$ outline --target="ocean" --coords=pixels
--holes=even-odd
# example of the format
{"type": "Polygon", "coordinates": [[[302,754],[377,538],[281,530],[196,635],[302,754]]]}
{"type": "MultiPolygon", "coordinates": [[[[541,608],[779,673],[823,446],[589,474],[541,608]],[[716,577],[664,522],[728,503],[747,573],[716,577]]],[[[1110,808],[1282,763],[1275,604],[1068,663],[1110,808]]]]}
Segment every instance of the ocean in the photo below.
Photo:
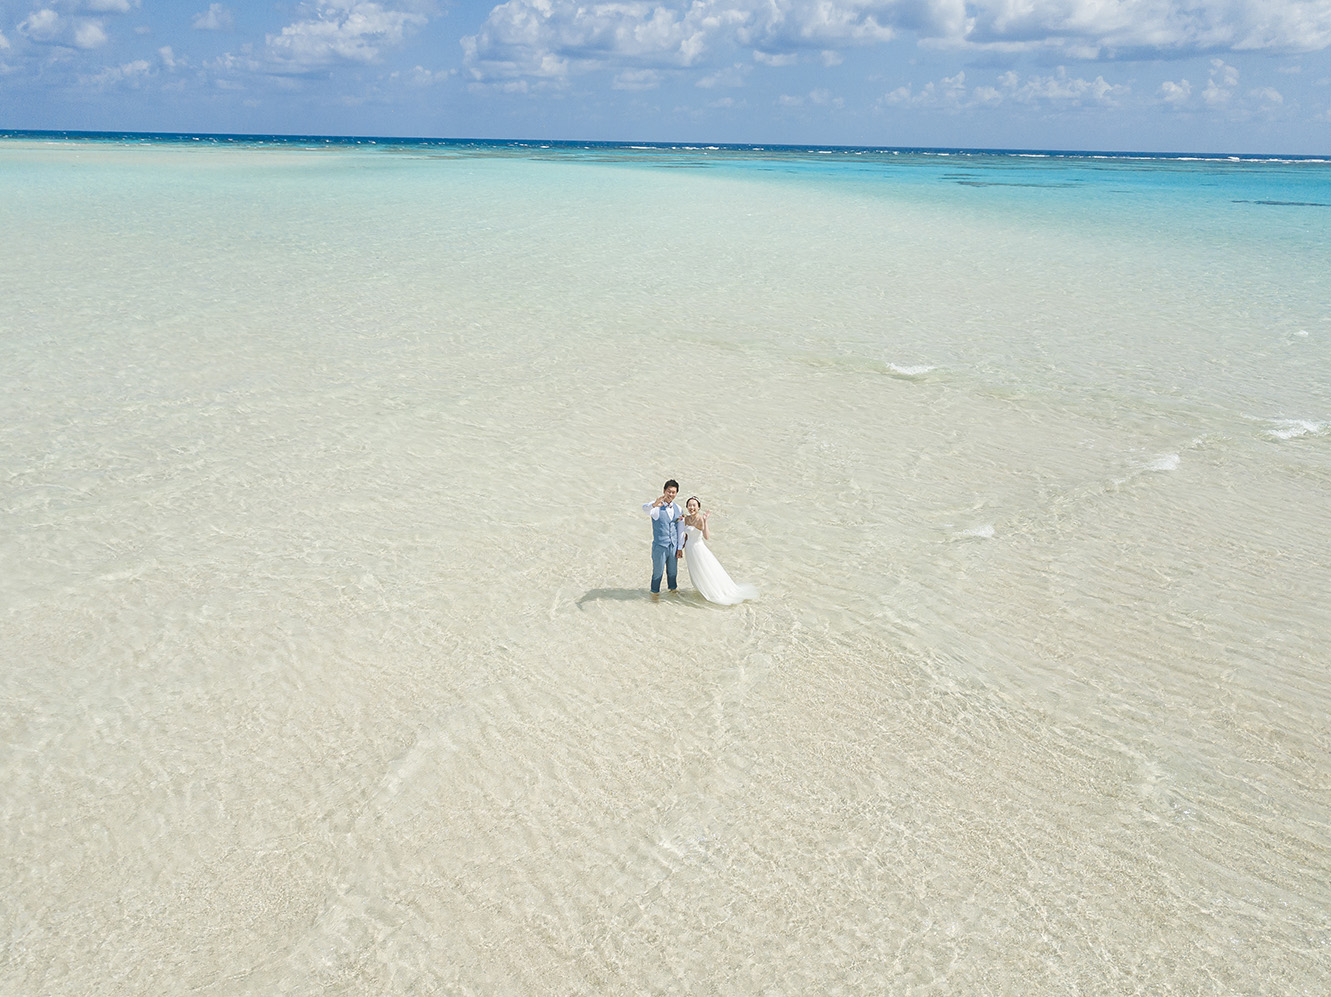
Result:
{"type": "Polygon", "coordinates": [[[1317,159],[919,150],[4,133],[0,147],[0,862],[0,994],[1322,994],[1331,969],[1331,162],[1317,159]],[[670,477],[711,511],[711,551],[760,598],[728,608],[691,591],[650,599],[650,526],[641,509],[670,477]]]}

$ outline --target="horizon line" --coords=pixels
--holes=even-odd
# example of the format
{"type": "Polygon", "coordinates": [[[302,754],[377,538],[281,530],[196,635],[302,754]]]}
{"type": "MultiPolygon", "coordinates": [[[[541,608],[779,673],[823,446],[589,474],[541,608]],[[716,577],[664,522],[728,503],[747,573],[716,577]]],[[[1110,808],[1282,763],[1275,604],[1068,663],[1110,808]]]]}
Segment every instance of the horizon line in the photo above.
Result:
{"type": "Polygon", "coordinates": [[[915,146],[870,145],[830,143],[742,142],[528,138],[520,137],[497,138],[352,134],[213,132],[139,130],[45,129],[0,129],[0,138],[19,137],[189,139],[340,143],[537,145],[575,147],[603,147],[698,151],[726,150],[749,151],[810,151],[921,153],[943,153],[1173,159],[1327,161],[1331,156],[1309,154],[1174,151],[1111,149],[1066,149],[1023,147],[915,146]]]}

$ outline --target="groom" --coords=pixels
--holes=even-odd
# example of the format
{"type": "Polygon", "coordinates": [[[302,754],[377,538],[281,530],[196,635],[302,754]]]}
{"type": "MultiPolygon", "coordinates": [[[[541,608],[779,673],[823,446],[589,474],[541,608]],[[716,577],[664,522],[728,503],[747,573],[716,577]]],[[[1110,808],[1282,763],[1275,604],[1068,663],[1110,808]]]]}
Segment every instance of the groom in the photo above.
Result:
{"type": "Polygon", "coordinates": [[[653,572],[650,590],[654,596],[659,595],[663,570],[667,577],[669,591],[677,590],[677,559],[683,556],[682,545],[683,530],[678,525],[684,514],[674,502],[679,486],[673,478],[663,485],[663,494],[653,502],[642,506],[643,510],[651,517],[653,533],[652,554],[653,572]]]}

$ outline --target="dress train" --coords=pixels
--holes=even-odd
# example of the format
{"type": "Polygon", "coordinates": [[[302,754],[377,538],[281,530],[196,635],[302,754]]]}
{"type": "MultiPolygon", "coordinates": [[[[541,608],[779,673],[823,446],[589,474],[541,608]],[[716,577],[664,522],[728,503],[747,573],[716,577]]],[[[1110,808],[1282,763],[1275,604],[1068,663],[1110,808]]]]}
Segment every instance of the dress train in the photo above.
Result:
{"type": "Polygon", "coordinates": [[[684,547],[686,564],[690,580],[697,591],[709,602],[726,605],[733,605],[758,596],[755,586],[734,582],[719,561],[707,546],[700,528],[691,525],[685,527],[686,542],[684,547]]]}

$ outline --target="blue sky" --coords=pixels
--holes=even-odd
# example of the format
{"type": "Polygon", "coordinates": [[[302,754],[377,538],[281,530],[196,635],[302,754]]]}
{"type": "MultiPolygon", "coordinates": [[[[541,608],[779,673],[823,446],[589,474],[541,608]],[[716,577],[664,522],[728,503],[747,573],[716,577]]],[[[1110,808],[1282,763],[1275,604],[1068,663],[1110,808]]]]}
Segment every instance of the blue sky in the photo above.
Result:
{"type": "Polygon", "coordinates": [[[322,0],[0,0],[0,127],[19,128],[677,141],[1116,149],[1331,154],[1331,0],[664,0],[653,2],[578,0],[322,0]]]}

